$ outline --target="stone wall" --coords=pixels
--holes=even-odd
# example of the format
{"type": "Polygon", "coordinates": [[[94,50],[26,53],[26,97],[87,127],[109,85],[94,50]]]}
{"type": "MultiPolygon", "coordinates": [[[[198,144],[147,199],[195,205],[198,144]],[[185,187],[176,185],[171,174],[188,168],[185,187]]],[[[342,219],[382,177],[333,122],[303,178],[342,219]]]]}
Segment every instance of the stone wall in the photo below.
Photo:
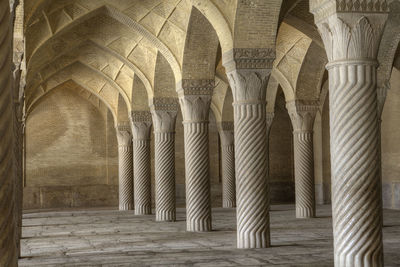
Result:
{"type": "Polygon", "coordinates": [[[400,71],[394,67],[390,83],[390,89],[388,92],[382,116],[382,179],[383,205],[385,208],[400,209],[400,126],[400,71]]]}
{"type": "Polygon", "coordinates": [[[26,178],[24,192],[24,209],[41,208],[79,207],[98,206],[116,206],[118,202],[118,177],[117,144],[113,119],[103,104],[97,107],[87,99],[70,89],[60,87],[47,94],[30,114],[27,120],[26,133],[26,178]]]}

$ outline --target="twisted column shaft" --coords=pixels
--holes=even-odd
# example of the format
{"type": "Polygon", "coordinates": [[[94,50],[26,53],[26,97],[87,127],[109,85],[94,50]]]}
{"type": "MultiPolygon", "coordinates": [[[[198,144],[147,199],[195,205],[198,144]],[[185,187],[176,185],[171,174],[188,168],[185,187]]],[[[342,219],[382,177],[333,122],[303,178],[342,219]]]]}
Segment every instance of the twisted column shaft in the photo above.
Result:
{"type": "Polygon", "coordinates": [[[1,142],[0,147],[0,237],[0,266],[17,266],[17,260],[18,254],[16,241],[17,233],[17,219],[14,213],[16,204],[14,195],[15,193],[13,162],[13,122],[11,86],[12,82],[11,64],[12,60],[11,32],[9,13],[9,0],[0,0],[0,91],[0,108],[1,112],[0,123],[1,142]]]}
{"type": "Polygon", "coordinates": [[[151,175],[150,152],[150,140],[151,118],[150,112],[132,112],[133,152],[134,186],[134,195],[135,215],[146,215],[151,214],[151,175]]]}
{"type": "Polygon", "coordinates": [[[156,210],[156,221],[176,221],[176,208],[175,185],[175,133],[169,133],[155,132],[155,178],[156,210]]]}
{"type": "Polygon", "coordinates": [[[154,125],[155,147],[155,195],[156,217],[156,221],[176,221],[176,205],[175,182],[175,126],[177,113],[179,108],[177,99],[171,98],[155,98],[152,108],[152,114],[154,125]]]}
{"type": "Polygon", "coordinates": [[[221,149],[222,178],[222,208],[231,208],[236,206],[235,173],[234,141],[233,122],[222,122],[220,127],[221,149]]]}
{"type": "Polygon", "coordinates": [[[382,223],[382,212],[379,157],[378,122],[377,118],[375,85],[376,77],[376,66],[368,64],[364,65],[343,64],[329,69],[330,76],[335,78],[331,82],[330,102],[331,130],[332,192],[333,224],[335,255],[335,265],[340,266],[383,266],[382,223]]]}
{"type": "Polygon", "coordinates": [[[296,218],[310,218],[315,217],[315,195],[314,170],[313,147],[313,132],[294,132],[294,152],[295,174],[295,183],[296,205],[296,218]]]}
{"type": "Polygon", "coordinates": [[[119,210],[133,210],[133,165],[132,142],[132,137],[128,129],[127,129],[118,126],[117,131],[118,149],[119,171],[119,210]]]}
{"type": "Polygon", "coordinates": [[[377,1],[362,12],[340,12],[349,6],[336,6],[336,10],[327,16],[320,7],[320,2],[311,3],[311,10],[315,15],[316,23],[319,29],[326,48],[329,61],[327,68],[329,72],[329,88],[332,185],[332,210],[335,266],[383,266],[382,221],[382,209],[379,155],[379,128],[377,104],[376,78],[377,54],[383,28],[387,18],[387,1],[377,1]]]}
{"type": "Polygon", "coordinates": [[[183,116],[185,152],[186,207],[187,231],[211,231],[212,227],[211,222],[211,199],[210,188],[209,163],[208,118],[212,92],[214,85],[214,81],[204,80],[182,80],[182,90],[180,97],[180,104],[183,116]]]}
{"type": "Polygon", "coordinates": [[[264,248],[270,246],[269,217],[269,192],[267,176],[267,141],[266,106],[265,98],[266,86],[269,76],[269,70],[265,69],[243,69],[239,70],[232,70],[228,75],[234,98],[234,123],[236,190],[237,218],[237,244],[238,248],[264,248]]]}
{"type": "Polygon", "coordinates": [[[296,218],[310,218],[315,217],[315,192],[314,169],[313,144],[313,126],[317,110],[319,106],[316,101],[311,102],[299,101],[293,101],[286,104],[292,122],[293,128],[294,152],[295,174],[296,213],[296,218]]]}
{"type": "Polygon", "coordinates": [[[187,223],[187,231],[211,231],[211,213],[210,192],[209,169],[208,127],[208,122],[190,123],[184,123],[185,153],[186,183],[186,201],[187,223]]]}

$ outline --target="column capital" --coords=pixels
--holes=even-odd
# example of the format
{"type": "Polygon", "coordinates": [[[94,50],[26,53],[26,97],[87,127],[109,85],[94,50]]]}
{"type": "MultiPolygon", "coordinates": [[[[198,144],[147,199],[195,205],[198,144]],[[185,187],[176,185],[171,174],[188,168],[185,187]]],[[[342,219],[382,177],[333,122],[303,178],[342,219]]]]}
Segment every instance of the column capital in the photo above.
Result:
{"type": "Polygon", "coordinates": [[[175,132],[176,117],[179,110],[179,103],[177,98],[154,98],[153,103],[150,108],[153,120],[154,133],[171,133],[175,132]]]}
{"type": "Polygon", "coordinates": [[[266,112],[266,116],[267,128],[270,129],[271,125],[272,125],[274,117],[275,116],[274,112],[266,112]]]}
{"type": "Polygon", "coordinates": [[[276,57],[275,52],[275,48],[233,48],[233,49],[224,53],[222,57],[223,63],[227,73],[228,73],[234,70],[245,69],[272,69],[273,63],[276,57]]]}
{"type": "Polygon", "coordinates": [[[390,88],[390,81],[386,81],[383,85],[384,86],[377,87],[377,102],[378,118],[381,119],[383,110],[387,95],[387,92],[390,88]]]}
{"type": "Polygon", "coordinates": [[[221,145],[224,146],[229,146],[234,144],[234,122],[232,121],[220,121],[222,122],[218,122],[217,125],[219,132],[221,140],[221,145]]]}
{"type": "Polygon", "coordinates": [[[228,78],[232,91],[234,100],[234,104],[253,104],[266,103],[266,90],[271,71],[271,69],[237,69],[228,73],[228,78]]]}
{"type": "Polygon", "coordinates": [[[292,122],[294,132],[313,132],[313,126],[316,114],[319,108],[319,104],[318,101],[304,101],[297,100],[291,101],[286,103],[286,107],[292,122]]]}
{"type": "Polygon", "coordinates": [[[152,124],[152,117],[150,111],[132,111],[131,115],[132,127],[132,131],[133,139],[136,140],[148,140],[150,137],[150,131],[152,124]]]}
{"type": "Polygon", "coordinates": [[[179,100],[183,117],[184,122],[208,122],[208,118],[213,91],[215,84],[214,80],[195,80],[183,79],[178,85],[179,89],[178,90],[179,100]]]}
{"type": "Polygon", "coordinates": [[[129,122],[119,122],[115,128],[116,128],[116,132],[118,144],[119,147],[122,147],[131,146],[132,142],[131,127],[130,129],[129,122]]]}
{"type": "Polygon", "coordinates": [[[357,0],[311,0],[310,10],[314,15],[316,24],[322,37],[329,62],[328,67],[337,64],[350,63],[347,61],[353,61],[353,64],[377,64],[376,59],[381,37],[388,14],[388,6],[386,0],[366,0],[361,3],[357,0]]]}

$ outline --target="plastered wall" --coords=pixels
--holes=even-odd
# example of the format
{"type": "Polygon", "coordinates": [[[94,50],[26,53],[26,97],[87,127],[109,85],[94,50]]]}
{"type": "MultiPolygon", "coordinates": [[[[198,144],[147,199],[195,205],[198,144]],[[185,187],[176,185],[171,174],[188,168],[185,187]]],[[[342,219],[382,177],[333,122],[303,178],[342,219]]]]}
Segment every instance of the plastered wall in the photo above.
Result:
{"type": "Polygon", "coordinates": [[[72,89],[62,87],[52,91],[45,96],[28,117],[26,128],[26,176],[24,192],[24,209],[97,206],[117,206],[117,144],[112,117],[103,105],[96,107],[94,103],[78,94],[72,89]]]}

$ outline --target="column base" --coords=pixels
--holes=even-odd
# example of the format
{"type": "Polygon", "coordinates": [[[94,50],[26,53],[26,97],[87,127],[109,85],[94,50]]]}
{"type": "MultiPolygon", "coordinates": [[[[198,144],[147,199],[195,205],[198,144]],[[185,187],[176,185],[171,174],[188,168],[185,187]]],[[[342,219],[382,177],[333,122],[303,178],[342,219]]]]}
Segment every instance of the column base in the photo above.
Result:
{"type": "Polygon", "coordinates": [[[301,219],[311,218],[315,218],[315,211],[314,209],[306,208],[296,208],[296,218],[301,219]]]}
{"type": "Polygon", "coordinates": [[[176,221],[176,212],[174,211],[160,211],[156,212],[156,221],[163,222],[171,222],[176,221]]]}
{"type": "Polygon", "coordinates": [[[188,221],[187,224],[187,231],[190,232],[207,232],[212,231],[211,220],[205,220],[207,221],[193,222],[188,221]]]}
{"type": "Polygon", "coordinates": [[[237,248],[242,249],[249,249],[266,248],[270,247],[270,238],[269,233],[265,232],[255,233],[247,233],[249,232],[240,233],[238,232],[237,248]]]}
{"type": "Polygon", "coordinates": [[[135,215],[151,215],[152,213],[152,211],[150,207],[140,206],[136,206],[135,209],[135,215]]]}
{"type": "Polygon", "coordinates": [[[223,202],[222,207],[225,208],[232,208],[236,207],[236,203],[233,201],[227,200],[223,200],[223,202]]]}
{"type": "Polygon", "coordinates": [[[133,210],[133,206],[130,204],[121,204],[120,203],[119,208],[120,211],[133,210]]]}

